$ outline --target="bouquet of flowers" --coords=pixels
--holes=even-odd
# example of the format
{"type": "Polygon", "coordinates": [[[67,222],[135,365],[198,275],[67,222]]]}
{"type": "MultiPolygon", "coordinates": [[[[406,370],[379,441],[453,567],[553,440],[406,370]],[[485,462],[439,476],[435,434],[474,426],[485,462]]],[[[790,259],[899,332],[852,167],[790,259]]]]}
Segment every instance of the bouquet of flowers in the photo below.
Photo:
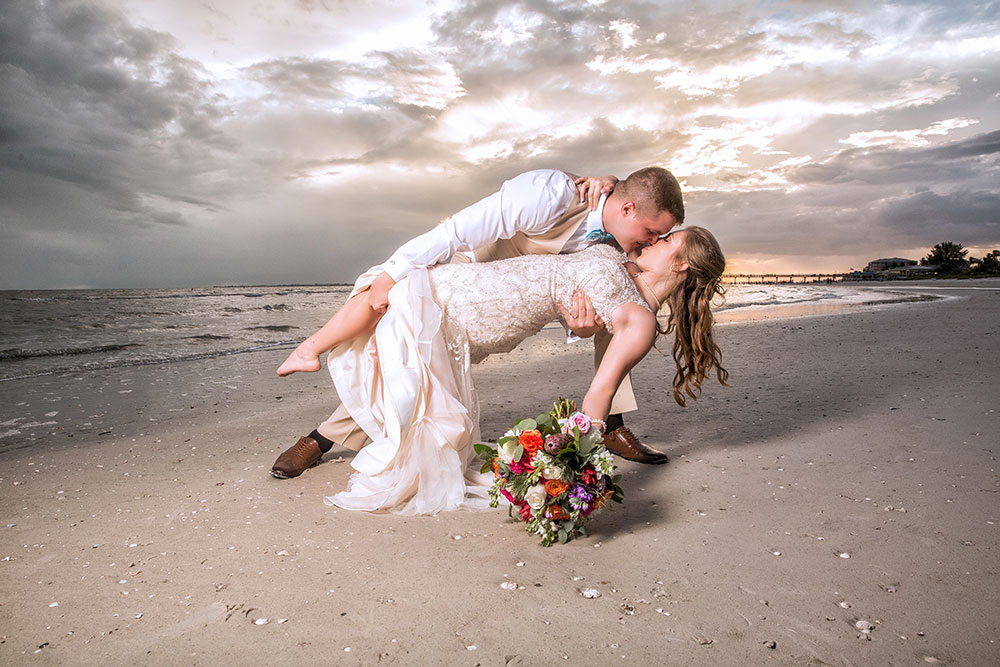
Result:
{"type": "Polygon", "coordinates": [[[610,453],[601,443],[603,436],[602,430],[586,415],[577,411],[575,402],[559,398],[550,411],[533,419],[521,419],[498,440],[496,449],[484,444],[475,444],[476,453],[486,461],[481,472],[494,471],[495,481],[489,492],[491,506],[497,507],[501,495],[511,503],[510,514],[516,506],[529,534],[540,534],[542,546],[548,546],[557,540],[563,544],[576,535],[585,535],[584,520],[608,501],[622,502],[623,494],[617,484],[620,479],[610,453]]]}

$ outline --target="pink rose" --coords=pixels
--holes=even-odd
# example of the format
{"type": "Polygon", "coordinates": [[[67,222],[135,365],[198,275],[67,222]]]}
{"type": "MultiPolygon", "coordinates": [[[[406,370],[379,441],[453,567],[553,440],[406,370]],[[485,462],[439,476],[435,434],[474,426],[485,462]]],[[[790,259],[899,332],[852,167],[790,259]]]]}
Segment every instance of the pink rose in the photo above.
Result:
{"type": "Polygon", "coordinates": [[[586,414],[578,412],[570,416],[569,423],[571,428],[575,426],[579,431],[581,435],[585,435],[589,433],[592,427],[591,419],[586,414]]]}

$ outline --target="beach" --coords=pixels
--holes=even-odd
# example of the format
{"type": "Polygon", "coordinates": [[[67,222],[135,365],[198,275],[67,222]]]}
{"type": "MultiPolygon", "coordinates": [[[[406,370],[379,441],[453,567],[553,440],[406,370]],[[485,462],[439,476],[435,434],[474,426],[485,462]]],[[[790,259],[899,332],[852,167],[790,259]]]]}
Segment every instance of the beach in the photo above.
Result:
{"type": "MultiPolygon", "coordinates": [[[[792,665],[1000,665],[1000,479],[997,474],[1000,355],[1000,280],[962,280],[885,285],[903,297],[816,310],[763,305],[766,315],[723,317],[717,332],[732,386],[706,383],[702,397],[682,409],[668,397],[673,367],[665,340],[632,375],[641,408],[625,422],[645,442],[672,457],[665,467],[619,461],[626,501],[596,515],[587,537],[544,549],[501,509],[423,517],[354,513],[325,506],[321,498],[346,488],[351,452],[337,448],[299,478],[277,481],[268,472],[276,456],[323,420],[338,403],[327,373],[275,377],[288,347],[164,363],[32,375],[0,383],[4,406],[0,498],[4,518],[0,556],[0,663],[52,665],[376,664],[541,665],[563,664],[792,665]]],[[[474,368],[486,437],[502,434],[516,419],[541,413],[558,396],[582,398],[593,372],[590,345],[564,345],[561,328],[551,327],[513,351],[474,368]]],[[[275,335],[296,339],[318,320],[275,335]]]]}

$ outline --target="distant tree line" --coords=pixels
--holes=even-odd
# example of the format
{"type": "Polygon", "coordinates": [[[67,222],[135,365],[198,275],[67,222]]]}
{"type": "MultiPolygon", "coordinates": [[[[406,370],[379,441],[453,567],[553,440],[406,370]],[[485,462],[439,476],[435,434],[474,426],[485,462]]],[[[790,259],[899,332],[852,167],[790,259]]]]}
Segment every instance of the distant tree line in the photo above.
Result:
{"type": "Polygon", "coordinates": [[[968,250],[961,244],[948,241],[940,243],[931,248],[928,254],[919,260],[922,266],[937,266],[939,274],[996,275],[1000,275],[1000,250],[994,250],[980,258],[971,257],[967,261],[968,250]]]}

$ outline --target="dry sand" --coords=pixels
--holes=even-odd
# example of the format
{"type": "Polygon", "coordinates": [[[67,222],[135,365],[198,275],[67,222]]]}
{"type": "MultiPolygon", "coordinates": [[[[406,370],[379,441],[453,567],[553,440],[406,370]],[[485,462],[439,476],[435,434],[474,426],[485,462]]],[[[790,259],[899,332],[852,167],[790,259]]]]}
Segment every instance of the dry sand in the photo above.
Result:
{"type": "MultiPolygon", "coordinates": [[[[267,473],[276,455],[328,414],[335,401],[326,373],[280,379],[272,374],[284,353],[260,353],[212,361],[38,378],[0,384],[6,412],[31,416],[0,456],[0,502],[4,517],[0,547],[0,664],[43,664],[647,665],[1000,665],[1000,485],[997,474],[1000,349],[1000,282],[925,282],[920,290],[950,298],[839,314],[727,324],[719,328],[733,387],[707,385],[703,398],[682,411],[665,398],[673,371],[654,351],[633,378],[644,406],[626,421],[645,441],[672,454],[671,464],[657,468],[622,462],[626,501],[595,519],[590,537],[545,550],[502,510],[423,517],[359,514],[324,507],[321,498],[346,486],[350,463],[335,454],[296,480],[273,480],[267,473]],[[599,598],[582,597],[585,587],[599,590],[599,598]]],[[[485,435],[501,433],[517,417],[536,414],[556,395],[581,396],[589,379],[589,347],[562,345],[551,331],[516,351],[476,368],[485,435]]]]}

